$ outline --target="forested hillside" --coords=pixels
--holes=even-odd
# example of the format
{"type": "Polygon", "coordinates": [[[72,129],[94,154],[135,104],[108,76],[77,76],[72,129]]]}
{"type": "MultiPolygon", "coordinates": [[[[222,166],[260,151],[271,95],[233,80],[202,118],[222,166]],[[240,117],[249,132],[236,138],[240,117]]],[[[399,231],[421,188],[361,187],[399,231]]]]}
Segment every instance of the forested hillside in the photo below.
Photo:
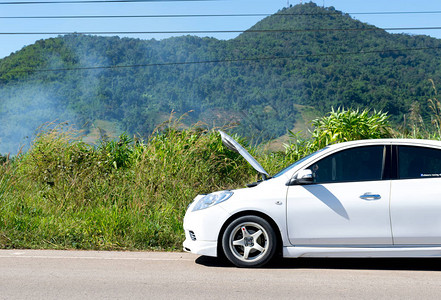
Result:
{"type": "Polygon", "coordinates": [[[311,107],[319,113],[327,112],[333,107],[371,108],[388,112],[396,123],[400,123],[415,101],[420,103],[423,116],[433,91],[429,78],[441,83],[441,62],[439,56],[441,41],[430,37],[392,34],[360,22],[343,13],[336,12],[333,8],[323,8],[309,3],[282,10],[274,15],[266,18],[236,38],[228,41],[190,36],[165,39],[160,41],[98,36],[70,35],[41,40],[0,61],[0,153],[16,152],[20,143],[24,143],[42,123],[50,121],[69,121],[91,134],[102,120],[130,134],[149,135],[157,125],[167,119],[172,110],[180,114],[191,111],[187,122],[205,121],[209,126],[219,126],[234,122],[239,123],[235,131],[257,142],[285,134],[301,117],[299,107],[311,107]],[[88,68],[97,66],[119,66],[108,68],[88,68]]]}

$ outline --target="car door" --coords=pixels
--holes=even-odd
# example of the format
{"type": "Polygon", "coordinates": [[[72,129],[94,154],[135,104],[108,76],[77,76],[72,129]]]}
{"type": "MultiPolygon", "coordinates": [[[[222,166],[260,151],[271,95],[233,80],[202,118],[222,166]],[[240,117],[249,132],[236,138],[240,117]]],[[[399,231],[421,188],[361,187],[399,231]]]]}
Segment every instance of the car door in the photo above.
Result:
{"type": "Polygon", "coordinates": [[[420,245],[441,244],[441,150],[434,148],[410,146],[398,146],[394,152],[397,154],[398,175],[398,179],[391,182],[391,215],[393,239],[395,245],[403,245],[422,244],[420,245]]]}
{"type": "Polygon", "coordinates": [[[360,146],[333,153],[306,167],[312,170],[315,183],[306,185],[293,185],[288,188],[287,199],[287,224],[289,239],[292,245],[392,245],[392,240],[389,210],[390,180],[383,180],[385,171],[386,146],[360,146]]]}

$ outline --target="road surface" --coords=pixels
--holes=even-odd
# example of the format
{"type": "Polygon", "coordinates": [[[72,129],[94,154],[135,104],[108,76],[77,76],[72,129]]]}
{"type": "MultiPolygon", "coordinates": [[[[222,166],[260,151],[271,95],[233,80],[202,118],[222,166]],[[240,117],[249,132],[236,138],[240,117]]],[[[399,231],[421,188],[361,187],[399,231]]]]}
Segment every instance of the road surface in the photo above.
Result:
{"type": "Polygon", "coordinates": [[[233,267],[212,258],[183,253],[144,252],[49,251],[28,250],[0,250],[0,299],[224,299],[339,299],[343,298],[372,299],[441,299],[441,259],[289,259],[281,260],[263,269],[241,269],[233,267]]]}

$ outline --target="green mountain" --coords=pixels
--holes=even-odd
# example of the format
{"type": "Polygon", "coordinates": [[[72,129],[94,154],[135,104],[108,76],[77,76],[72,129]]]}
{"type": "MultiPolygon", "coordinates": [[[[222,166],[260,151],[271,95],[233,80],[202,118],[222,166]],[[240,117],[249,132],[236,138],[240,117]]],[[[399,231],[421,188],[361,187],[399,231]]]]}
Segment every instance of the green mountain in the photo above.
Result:
{"type": "Polygon", "coordinates": [[[228,41],[190,36],[171,38],[159,41],[82,35],[69,35],[42,40],[0,60],[0,153],[13,152],[44,122],[68,120],[93,135],[101,124],[114,124],[106,131],[135,133],[147,136],[174,111],[179,115],[190,111],[187,123],[202,121],[211,126],[220,126],[236,122],[235,131],[258,142],[283,135],[298,122],[302,122],[300,106],[322,113],[329,111],[331,107],[366,107],[389,112],[395,122],[400,122],[413,103],[420,102],[423,115],[427,109],[427,99],[434,95],[429,78],[441,83],[441,61],[438,57],[441,40],[419,35],[392,34],[356,20],[332,7],[325,8],[309,3],[281,10],[276,14],[264,19],[236,38],[228,41]],[[109,68],[90,68],[95,66],[109,66],[109,68]]]}

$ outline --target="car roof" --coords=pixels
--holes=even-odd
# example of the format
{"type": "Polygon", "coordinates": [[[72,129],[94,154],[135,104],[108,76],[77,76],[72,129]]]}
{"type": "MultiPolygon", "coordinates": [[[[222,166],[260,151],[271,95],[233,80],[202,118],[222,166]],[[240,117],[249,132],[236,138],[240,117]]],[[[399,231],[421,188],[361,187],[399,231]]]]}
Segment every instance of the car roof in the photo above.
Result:
{"type": "Polygon", "coordinates": [[[330,150],[356,146],[371,145],[401,145],[418,146],[441,147],[441,141],[434,140],[420,139],[402,139],[396,138],[394,139],[391,138],[387,139],[374,139],[360,140],[345,142],[334,144],[328,146],[330,150]]]}

